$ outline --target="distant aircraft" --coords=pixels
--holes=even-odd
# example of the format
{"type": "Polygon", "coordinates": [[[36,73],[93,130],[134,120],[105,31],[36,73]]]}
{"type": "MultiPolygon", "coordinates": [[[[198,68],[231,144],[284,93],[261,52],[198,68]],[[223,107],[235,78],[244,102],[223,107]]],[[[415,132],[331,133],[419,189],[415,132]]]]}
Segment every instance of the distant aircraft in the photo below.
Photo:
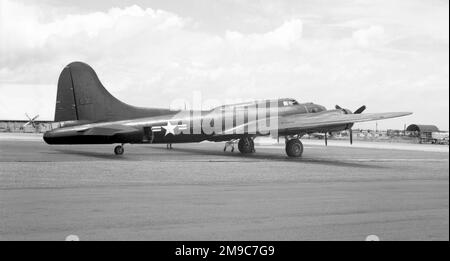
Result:
{"type": "Polygon", "coordinates": [[[303,145],[300,139],[303,135],[311,133],[326,133],[345,130],[350,130],[355,122],[371,121],[410,115],[410,112],[370,113],[362,114],[365,105],[353,112],[337,106],[332,110],[328,110],[323,106],[312,103],[298,103],[295,99],[289,98],[267,100],[244,103],[225,105],[209,110],[196,111],[192,110],[185,110],[173,111],[168,109],[154,108],[143,108],[131,106],[120,101],[111,95],[102,85],[93,69],[87,64],[80,62],[73,62],[66,66],[59,76],[55,114],[55,122],[61,122],[62,127],[45,133],[43,139],[49,144],[119,144],[114,149],[115,154],[120,155],[124,153],[124,144],[131,143],[147,144],[152,143],[167,144],[170,149],[173,143],[211,141],[217,142],[226,140],[226,146],[238,141],[238,148],[241,153],[246,154],[255,152],[253,139],[258,136],[272,136],[285,138],[285,149],[288,157],[300,157],[303,152],[303,145]]]}
{"type": "Polygon", "coordinates": [[[27,126],[31,124],[37,133],[39,130],[38,131],[39,124],[38,122],[37,124],[35,120],[40,116],[38,115],[37,115],[32,118],[26,113],[25,112],[25,116],[29,119],[27,120],[30,120],[20,127],[20,129],[24,130],[23,129],[27,126]]]}

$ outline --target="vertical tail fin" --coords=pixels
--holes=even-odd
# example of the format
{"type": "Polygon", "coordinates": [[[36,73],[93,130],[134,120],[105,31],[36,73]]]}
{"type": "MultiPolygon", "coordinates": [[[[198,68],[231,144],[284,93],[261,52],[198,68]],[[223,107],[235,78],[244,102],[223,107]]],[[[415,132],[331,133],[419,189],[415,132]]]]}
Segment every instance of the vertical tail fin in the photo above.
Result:
{"type": "Polygon", "coordinates": [[[120,101],[113,96],[107,91],[98,78],[94,70],[87,64],[80,62],[73,62],[66,66],[61,73],[58,82],[57,98],[55,112],[55,121],[68,121],[79,120],[96,122],[101,121],[111,121],[147,117],[169,114],[175,113],[167,109],[147,108],[142,108],[131,106],[120,101]]]}

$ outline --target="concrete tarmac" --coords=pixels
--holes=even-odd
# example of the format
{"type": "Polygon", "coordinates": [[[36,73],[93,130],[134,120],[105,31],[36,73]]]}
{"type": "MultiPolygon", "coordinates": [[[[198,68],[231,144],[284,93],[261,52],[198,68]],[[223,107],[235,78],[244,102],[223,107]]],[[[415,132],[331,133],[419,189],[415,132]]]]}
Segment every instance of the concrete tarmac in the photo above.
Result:
{"type": "Polygon", "coordinates": [[[242,155],[238,152],[223,152],[223,143],[173,144],[173,150],[167,150],[164,145],[126,145],[124,156],[114,156],[113,145],[52,146],[45,144],[39,136],[0,135],[0,240],[63,240],[69,235],[76,235],[82,240],[364,240],[369,235],[376,235],[382,240],[449,240],[449,152],[393,148],[391,144],[384,149],[379,144],[374,148],[341,145],[327,147],[305,141],[305,151],[302,158],[290,159],[285,154],[283,146],[256,146],[256,154],[242,155]]]}

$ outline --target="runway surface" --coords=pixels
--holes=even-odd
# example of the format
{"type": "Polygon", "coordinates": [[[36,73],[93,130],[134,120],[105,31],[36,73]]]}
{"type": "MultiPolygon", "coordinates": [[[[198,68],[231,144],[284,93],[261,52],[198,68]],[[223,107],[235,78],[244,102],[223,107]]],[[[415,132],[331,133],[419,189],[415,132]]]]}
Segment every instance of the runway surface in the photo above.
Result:
{"type": "Polygon", "coordinates": [[[120,157],[113,155],[113,145],[89,146],[50,146],[34,136],[0,136],[0,240],[64,240],[67,235],[76,235],[82,240],[363,240],[369,235],[376,235],[382,240],[449,240],[449,162],[448,145],[446,152],[409,149],[377,148],[320,145],[306,142],[304,156],[299,159],[286,158],[283,146],[256,146],[256,154],[243,156],[239,153],[224,152],[222,143],[174,144],[173,150],[166,150],[165,145],[125,145],[125,155],[120,157]]]}

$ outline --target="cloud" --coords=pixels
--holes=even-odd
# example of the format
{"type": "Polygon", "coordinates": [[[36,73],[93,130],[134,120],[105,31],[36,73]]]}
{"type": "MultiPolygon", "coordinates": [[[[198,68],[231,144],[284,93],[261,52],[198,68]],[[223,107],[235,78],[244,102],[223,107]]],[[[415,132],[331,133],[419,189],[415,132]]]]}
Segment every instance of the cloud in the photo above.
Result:
{"type": "Polygon", "coordinates": [[[302,36],[303,25],[301,19],[295,19],[288,21],[284,22],[281,26],[271,31],[265,33],[259,34],[255,34],[245,35],[241,33],[233,31],[227,31],[226,34],[225,39],[234,46],[248,48],[254,48],[261,49],[265,48],[269,46],[278,46],[287,49],[291,46],[299,42],[302,36]]]}
{"type": "Polygon", "coordinates": [[[186,22],[177,15],[163,11],[149,8],[145,9],[135,5],[121,9],[113,8],[106,12],[96,12],[85,14],[70,14],[50,22],[42,22],[41,13],[39,9],[16,2],[1,0],[2,11],[0,29],[1,46],[0,51],[0,67],[20,63],[23,58],[20,54],[33,52],[45,56],[63,55],[68,52],[81,53],[96,52],[103,48],[114,44],[125,39],[129,39],[144,32],[147,34],[168,31],[182,28],[186,22]]]}
{"type": "Polygon", "coordinates": [[[365,47],[375,46],[381,44],[385,39],[384,28],[380,26],[371,26],[368,28],[362,29],[354,31],[352,35],[353,40],[355,41],[358,46],[365,47]]]}

